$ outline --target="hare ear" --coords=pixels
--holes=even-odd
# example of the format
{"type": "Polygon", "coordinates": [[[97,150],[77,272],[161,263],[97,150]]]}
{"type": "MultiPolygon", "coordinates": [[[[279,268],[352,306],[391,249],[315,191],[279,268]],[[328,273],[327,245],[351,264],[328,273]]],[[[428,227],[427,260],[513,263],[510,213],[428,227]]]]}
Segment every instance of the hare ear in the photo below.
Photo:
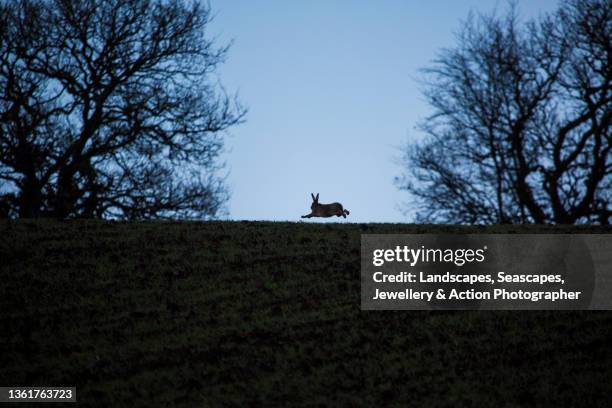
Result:
{"type": "Polygon", "coordinates": [[[313,201],[316,201],[316,199],[313,193],[311,193],[311,198],[312,196],[313,201]]]}
{"type": "Polygon", "coordinates": [[[319,193],[318,192],[315,198],[315,201],[318,201],[319,197],[319,193]]]}

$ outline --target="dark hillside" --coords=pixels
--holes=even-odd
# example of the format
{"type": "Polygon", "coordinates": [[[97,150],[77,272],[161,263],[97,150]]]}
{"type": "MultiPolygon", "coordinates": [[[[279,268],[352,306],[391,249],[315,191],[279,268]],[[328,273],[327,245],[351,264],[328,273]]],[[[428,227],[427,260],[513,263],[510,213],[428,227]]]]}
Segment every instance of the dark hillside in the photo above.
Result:
{"type": "Polygon", "coordinates": [[[360,233],[512,232],[608,233],[612,230],[590,227],[465,227],[376,224],[324,224],[252,222],[159,222],[125,223],[86,221],[5,221],[0,224],[0,338],[1,358],[0,385],[39,385],[76,386],[79,402],[102,406],[214,406],[285,405],[364,406],[389,405],[431,406],[435,405],[512,406],[554,405],[567,406],[605,406],[609,401],[612,366],[612,312],[360,312],[360,233]]]}

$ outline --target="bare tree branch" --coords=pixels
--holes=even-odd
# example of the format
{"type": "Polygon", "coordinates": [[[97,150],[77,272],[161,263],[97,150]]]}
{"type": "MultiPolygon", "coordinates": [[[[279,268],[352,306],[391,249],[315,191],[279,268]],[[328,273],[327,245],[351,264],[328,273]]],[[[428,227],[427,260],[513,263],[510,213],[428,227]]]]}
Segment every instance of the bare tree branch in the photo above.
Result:
{"type": "Polygon", "coordinates": [[[11,181],[14,190],[9,205],[20,216],[151,218],[172,216],[208,218],[217,216],[228,196],[218,171],[224,131],[242,121],[246,112],[236,98],[230,97],[209,78],[228,53],[227,46],[218,47],[204,35],[210,19],[210,10],[198,1],[162,0],[85,0],[21,0],[17,2],[1,1],[0,59],[0,180],[11,181]]]}
{"type": "Polygon", "coordinates": [[[470,16],[464,25],[455,48],[444,50],[431,68],[426,69],[425,95],[435,113],[419,126],[428,136],[424,141],[408,146],[405,151],[406,173],[395,181],[398,187],[411,193],[422,210],[417,219],[434,222],[483,223],[608,223],[612,207],[611,137],[612,91],[612,4],[602,0],[565,0],[556,12],[520,25],[513,3],[506,16],[470,16]]]}

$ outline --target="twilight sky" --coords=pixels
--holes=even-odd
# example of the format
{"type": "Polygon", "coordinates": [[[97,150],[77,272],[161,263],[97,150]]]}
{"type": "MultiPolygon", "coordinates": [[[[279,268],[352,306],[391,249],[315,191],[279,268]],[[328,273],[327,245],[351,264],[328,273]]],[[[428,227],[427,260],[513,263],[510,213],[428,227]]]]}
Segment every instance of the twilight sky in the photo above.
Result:
{"type": "MultiPolygon", "coordinates": [[[[229,218],[239,220],[300,220],[299,216],[310,212],[310,192],[319,192],[321,203],[339,201],[352,212],[348,219],[331,217],[327,222],[409,222],[411,213],[404,215],[399,207],[410,198],[393,185],[393,178],[401,173],[399,147],[421,136],[415,125],[428,114],[429,109],[420,92],[418,69],[428,65],[440,49],[455,45],[454,34],[470,11],[485,12],[505,9],[506,3],[498,0],[358,1],[343,0],[287,1],[212,0],[211,4],[215,18],[208,31],[222,43],[234,40],[227,61],[218,71],[221,82],[230,93],[239,92],[241,100],[249,109],[246,123],[230,130],[225,157],[229,171],[228,184],[232,193],[229,205],[229,218]]],[[[556,9],[557,0],[524,0],[519,3],[520,17],[527,18],[556,9]]],[[[320,222],[325,219],[312,218],[306,222],[320,222]]]]}

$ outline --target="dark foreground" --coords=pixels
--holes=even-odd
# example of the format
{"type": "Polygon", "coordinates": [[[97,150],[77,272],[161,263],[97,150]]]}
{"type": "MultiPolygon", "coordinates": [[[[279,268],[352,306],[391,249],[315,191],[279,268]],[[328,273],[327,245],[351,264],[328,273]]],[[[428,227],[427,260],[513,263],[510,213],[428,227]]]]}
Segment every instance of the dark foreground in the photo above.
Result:
{"type": "Polygon", "coordinates": [[[498,227],[491,229],[379,224],[322,224],[243,222],[187,223],[133,223],[21,221],[0,223],[0,386],[76,386],[79,405],[118,406],[261,406],[279,405],[364,406],[396,405],[423,406],[609,406],[612,374],[612,312],[360,312],[360,233],[483,232],[612,232],[592,228],[498,227]]]}

